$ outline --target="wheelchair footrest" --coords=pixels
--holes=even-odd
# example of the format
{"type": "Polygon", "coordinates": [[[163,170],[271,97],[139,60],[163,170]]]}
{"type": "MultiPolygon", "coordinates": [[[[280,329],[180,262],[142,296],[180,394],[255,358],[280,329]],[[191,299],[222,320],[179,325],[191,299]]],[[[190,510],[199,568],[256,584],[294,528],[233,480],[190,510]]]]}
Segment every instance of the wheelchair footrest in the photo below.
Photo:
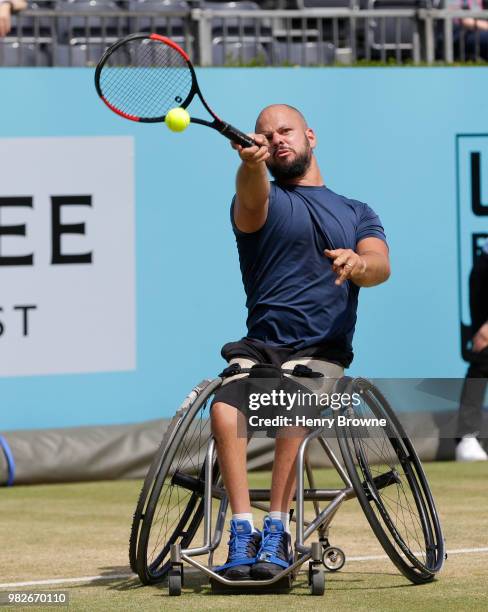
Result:
{"type": "Polygon", "coordinates": [[[232,586],[220,582],[211,578],[210,583],[213,594],[276,594],[280,594],[289,593],[292,587],[292,577],[289,574],[271,585],[261,585],[259,580],[255,580],[256,586],[243,586],[239,584],[239,581],[235,581],[232,586]]]}

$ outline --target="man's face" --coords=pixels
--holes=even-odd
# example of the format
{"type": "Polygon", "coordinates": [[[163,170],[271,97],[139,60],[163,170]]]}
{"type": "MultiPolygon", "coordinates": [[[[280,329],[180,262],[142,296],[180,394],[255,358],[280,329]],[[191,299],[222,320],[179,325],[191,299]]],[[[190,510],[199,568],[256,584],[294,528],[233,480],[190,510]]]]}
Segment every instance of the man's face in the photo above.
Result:
{"type": "Polygon", "coordinates": [[[263,112],[258,119],[256,127],[256,132],[264,135],[268,141],[270,156],[266,163],[271,174],[279,182],[285,182],[303,176],[310,166],[312,158],[312,150],[315,145],[313,131],[308,128],[299,114],[292,110],[285,107],[274,107],[263,112]]]}

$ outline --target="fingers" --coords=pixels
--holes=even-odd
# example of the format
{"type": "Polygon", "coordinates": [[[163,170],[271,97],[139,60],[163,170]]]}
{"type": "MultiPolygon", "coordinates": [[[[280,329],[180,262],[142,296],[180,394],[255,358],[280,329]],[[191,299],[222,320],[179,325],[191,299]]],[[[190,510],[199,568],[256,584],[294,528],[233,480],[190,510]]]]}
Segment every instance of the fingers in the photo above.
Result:
{"type": "Polygon", "coordinates": [[[254,166],[266,161],[270,155],[266,138],[261,134],[252,134],[247,134],[258,143],[256,146],[248,147],[243,147],[237,143],[231,142],[231,146],[238,152],[240,157],[243,162],[251,166],[254,166]]]}
{"type": "MultiPolygon", "coordinates": [[[[266,138],[261,134],[250,133],[246,135],[248,136],[254,140],[259,146],[266,146],[267,148],[268,144],[266,138]]],[[[236,150],[240,151],[244,149],[241,145],[233,141],[230,141],[232,147],[236,150]]],[[[254,147],[247,147],[247,149],[252,148],[254,147]]]]}
{"type": "Polygon", "coordinates": [[[335,285],[340,286],[347,280],[351,277],[353,270],[352,264],[347,263],[340,268],[336,268],[334,271],[339,275],[335,282],[335,285]]]}
{"type": "Polygon", "coordinates": [[[359,255],[350,249],[339,249],[331,250],[327,249],[323,251],[325,256],[333,260],[332,264],[332,268],[338,277],[334,283],[339,286],[352,277],[356,273],[363,272],[365,268],[365,264],[359,255]]]}
{"type": "Polygon", "coordinates": [[[336,249],[331,251],[326,249],[324,252],[327,256],[333,259],[333,265],[337,267],[341,267],[350,259],[351,255],[357,255],[349,249],[336,249]]]}

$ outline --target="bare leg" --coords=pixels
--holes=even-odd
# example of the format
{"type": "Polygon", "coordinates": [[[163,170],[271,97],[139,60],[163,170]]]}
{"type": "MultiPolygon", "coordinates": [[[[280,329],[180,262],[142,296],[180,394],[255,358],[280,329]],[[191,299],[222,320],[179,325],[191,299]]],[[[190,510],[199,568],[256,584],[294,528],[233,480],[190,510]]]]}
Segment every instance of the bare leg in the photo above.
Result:
{"type": "Polygon", "coordinates": [[[238,424],[240,431],[245,431],[246,423],[244,415],[231,405],[222,402],[218,402],[213,405],[211,412],[211,418],[212,430],[216,443],[219,465],[225,487],[233,514],[251,512],[247,472],[247,438],[237,436],[238,424]]]}
{"type": "Polygon", "coordinates": [[[298,428],[293,428],[293,434],[297,437],[290,437],[290,430],[287,430],[286,437],[276,437],[275,454],[272,475],[270,511],[288,512],[295,492],[296,482],[296,458],[299,447],[304,437],[308,433],[306,429],[298,428]]]}

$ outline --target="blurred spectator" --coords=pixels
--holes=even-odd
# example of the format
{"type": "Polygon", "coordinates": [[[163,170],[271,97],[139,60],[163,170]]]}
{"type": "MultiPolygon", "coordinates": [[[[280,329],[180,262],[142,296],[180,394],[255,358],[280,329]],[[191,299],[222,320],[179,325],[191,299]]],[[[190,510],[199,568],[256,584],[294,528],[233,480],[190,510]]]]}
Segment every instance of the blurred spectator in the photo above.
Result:
{"type": "Polygon", "coordinates": [[[0,38],[4,37],[10,32],[11,28],[11,16],[14,14],[24,10],[27,8],[27,4],[26,0],[0,0],[0,38]]]}
{"type": "MultiPolygon", "coordinates": [[[[481,59],[488,61],[488,21],[483,19],[476,19],[469,17],[460,19],[455,25],[454,23],[453,36],[454,47],[456,59],[474,61],[481,59]]],[[[484,10],[486,3],[482,0],[461,0],[461,8],[467,10],[484,10]]]]}
{"type": "Polygon", "coordinates": [[[482,425],[484,401],[488,380],[488,239],[484,245],[482,253],[476,258],[470,275],[469,288],[471,320],[473,333],[470,363],[463,387],[461,398],[458,425],[458,443],[456,447],[456,460],[461,461],[468,461],[487,460],[488,456],[478,440],[482,425]]]}

